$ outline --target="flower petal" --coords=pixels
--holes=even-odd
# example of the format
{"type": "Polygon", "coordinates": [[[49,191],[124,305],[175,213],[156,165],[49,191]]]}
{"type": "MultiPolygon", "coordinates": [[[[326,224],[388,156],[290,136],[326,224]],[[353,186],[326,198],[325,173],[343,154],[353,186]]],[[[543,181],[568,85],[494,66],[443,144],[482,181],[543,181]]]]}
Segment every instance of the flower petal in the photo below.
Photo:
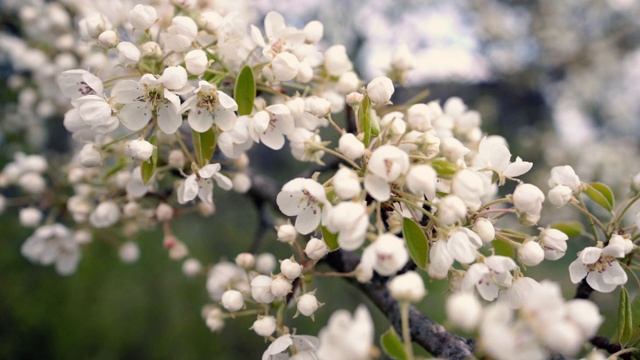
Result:
{"type": "Polygon", "coordinates": [[[382,202],[389,200],[390,196],[390,187],[386,180],[376,175],[370,174],[366,174],[364,184],[365,188],[370,195],[375,199],[382,202]]]}
{"type": "Polygon", "coordinates": [[[137,101],[127,104],[119,111],[118,115],[121,121],[125,127],[132,131],[137,131],[141,129],[148,124],[152,114],[151,108],[149,103],[138,101],[137,101]]]}
{"type": "Polygon", "coordinates": [[[169,134],[174,134],[178,129],[182,123],[182,116],[177,113],[177,108],[173,104],[169,103],[162,103],[158,108],[158,126],[164,133],[169,134]]]}
{"type": "Polygon", "coordinates": [[[586,276],[587,276],[588,271],[586,267],[580,259],[581,258],[578,258],[571,263],[569,267],[570,277],[572,283],[576,284],[580,282],[586,276]]]}
{"type": "Polygon", "coordinates": [[[208,131],[211,127],[214,120],[211,112],[204,108],[195,106],[190,109],[187,119],[190,126],[194,131],[202,133],[208,131]]]}
{"type": "Polygon", "coordinates": [[[295,221],[295,227],[298,232],[303,235],[309,234],[317,228],[320,223],[321,217],[321,211],[317,206],[313,205],[308,205],[302,209],[295,221]]]}

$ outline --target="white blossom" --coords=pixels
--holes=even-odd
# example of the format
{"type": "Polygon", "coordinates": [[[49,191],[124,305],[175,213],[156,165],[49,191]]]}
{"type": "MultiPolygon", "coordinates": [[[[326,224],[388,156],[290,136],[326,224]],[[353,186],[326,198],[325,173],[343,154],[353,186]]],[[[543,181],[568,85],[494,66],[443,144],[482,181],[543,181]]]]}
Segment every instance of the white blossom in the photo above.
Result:
{"type": "Polygon", "coordinates": [[[192,129],[198,132],[205,132],[209,130],[214,123],[223,131],[228,131],[234,128],[236,120],[236,116],[234,112],[238,109],[237,103],[233,99],[223,92],[218,90],[216,86],[211,84],[203,80],[199,80],[197,88],[193,91],[194,95],[188,98],[182,105],[180,112],[190,111],[187,117],[188,122],[192,129]]]}
{"type": "Polygon", "coordinates": [[[390,145],[384,145],[377,148],[370,157],[367,168],[368,172],[365,176],[365,187],[371,196],[378,201],[387,201],[390,197],[390,187],[389,183],[396,181],[399,177],[406,174],[409,169],[409,156],[405,152],[394,146],[390,145]]]}
{"type": "Polygon", "coordinates": [[[370,81],[366,88],[367,94],[371,100],[375,104],[385,104],[389,102],[395,90],[392,81],[387,77],[383,76],[379,76],[370,81]]]}
{"type": "Polygon", "coordinates": [[[270,316],[259,316],[257,320],[253,324],[251,328],[260,336],[270,336],[276,329],[276,321],[275,317],[268,315],[270,316]]]}
{"type": "Polygon", "coordinates": [[[472,331],[479,323],[482,313],[482,305],[473,293],[465,292],[456,292],[449,296],[446,302],[446,308],[447,320],[455,326],[467,331],[472,331]]]}
{"type": "Polygon", "coordinates": [[[128,145],[129,153],[131,157],[137,160],[144,161],[148,161],[151,157],[154,150],[154,146],[149,142],[143,139],[138,139],[131,141],[128,145]]]}
{"type": "Polygon", "coordinates": [[[332,183],[334,190],[339,197],[343,200],[348,200],[358,196],[362,190],[360,185],[359,178],[358,174],[354,171],[346,167],[341,167],[336,173],[332,179],[332,183]]]}
{"type": "Polygon", "coordinates": [[[339,310],[334,312],[330,318],[326,326],[319,332],[320,345],[317,351],[317,355],[319,359],[343,360],[365,360],[370,358],[370,351],[373,345],[374,331],[372,318],[365,306],[361,305],[355,310],[353,316],[345,310],[339,310]]]}
{"type": "Polygon", "coordinates": [[[557,166],[551,169],[550,177],[548,183],[549,187],[552,188],[556,187],[558,185],[563,185],[569,187],[574,193],[579,191],[581,184],[580,180],[571,166],[567,165],[563,166],[557,166]]]}
{"type": "Polygon", "coordinates": [[[75,272],[78,263],[81,257],[81,253],[78,243],[74,240],[73,235],[68,228],[61,224],[56,223],[39,227],[22,245],[20,249],[22,255],[31,261],[43,265],[48,265],[55,264],[57,273],[61,275],[69,275],[75,272]]]}
{"type": "Polygon", "coordinates": [[[244,307],[244,298],[241,292],[232,289],[224,292],[221,299],[221,303],[223,307],[227,310],[231,312],[236,312],[244,307]]]}
{"type": "Polygon", "coordinates": [[[426,290],[424,286],[424,280],[414,271],[409,271],[403,274],[395,276],[387,285],[390,293],[393,298],[399,301],[406,301],[414,303],[421,301],[426,294],[426,290]]]}
{"type": "Polygon", "coordinates": [[[307,243],[304,250],[305,254],[312,260],[318,260],[324,257],[328,253],[329,249],[325,242],[323,240],[316,238],[311,238],[307,243]]]}
{"type": "Polygon", "coordinates": [[[283,275],[287,277],[289,280],[293,280],[301,276],[302,270],[302,265],[298,264],[295,260],[290,259],[286,259],[281,261],[280,266],[281,271],[283,275]]]}
{"type": "Polygon", "coordinates": [[[559,184],[552,188],[548,193],[548,198],[550,202],[558,208],[562,207],[568,204],[572,197],[572,189],[567,186],[559,184]]]}
{"type": "Polygon", "coordinates": [[[569,269],[571,281],[576,284],[586,277],[587,284],[592,288],[597,291],[605,293],[611,292],[619,285],[624,285],[628,279],[626,273],[616,258],[623,258],[625,255],[623,247],[617,244],[610,244],[603,248],[593,247],[586,247],[578,254],[578,258],[569,265],[569,269]]]}
{"type": "Polygon", "coordinates": [[[99,204],[91,213],[89,219],[91,225],[97,228],[104,228],[109,227],[113,225],[118,222],[121,216],[121,212],[119,206],[115,202],[111,201],[104,201],[99,204]]]}
{"type": "Polygon", "coordinates": [[[304,235],[309,233],[316,229],[320,223],[322,216],[322,210],[319,206],[327,203],[326,195],[323,186],[311,179],[300,178],[296,178],[285,184],[277,196],[276,201],[281,212],[288,216],[297,216],[295,223],[295,227],[297,231],[304,235]]]}
{"type": "Polygon", "coordinates": [[[545,257],[545,253],[543,249],[540,244],[534,241],[526,241],[518,250],[518,258],[523,265],[530,266],[535,266],[542,262],[545,257]]]}
{"type": "Polygon", "coordinates": [[[522,223],[526,225],[533,225],[537,223],[540,218],[541,209],[545,198],[544,195],[540,189],[534,185],[530,184],[519,184],[513,192],[513,203],[522,223]]]}
{"type": "Polygon", "coordinates": [[[204,166],[195,173],[188,176],[177,189],[177,196],[179,204],[183,204],[196,198],[196,195],[202,201],[209,204],[213,203],[213,180],[219,186],[225,190],[231,189],[232,183],[230,179],[224,175],[220,173],[221,165],[217,163],[215,164],[209,164],[204,166]]]}
{"type": "Polygon", "coordinates": [[[315,294],[311,293],[307,293],[300,296],[297,300],[297,309],[299,313],[305,316],[312,317],[315,312],[321,305],[317,300],[315,294]]]}
{"type": "Polygon", "coordinates": [[[340,137],[339,144],[339,151],[347,157],[352,160],[354,160],[360,157],[364,154],[365,150],[364,144],[356,138],[354,134],[349,133],[345,133],[340,137]]]}
{"type": "Polygon", "coordinates": [[[364,266],[370,267],[382,276],[389,276],[394,274],[402,268],[407,262],[409,258],[408,252],[405,246],[405,241],[392,234],[387,233],[381,235],[370,245],[364,250],[361,261],[364,266]]]}
{"type": "Polygon", "coordinates": [[[274,296],[271,290],[272,278],[268,276],[264,275],[257,275],[251,282],[251,293],[252,297],[256,302],[261,303],[270,303],[274,300],[274,296]]]}
{"type": "Polygon", "coordinates": [[[362,203],[350,201],[344,201],[333,207],[328,209],[323,223],[330,232],[339,234],[337,240],[341,248],[345,250],[350,251],[358,249],[364,242],[369,223],[369,219],[367,213],[366,206],[362,203]]]}

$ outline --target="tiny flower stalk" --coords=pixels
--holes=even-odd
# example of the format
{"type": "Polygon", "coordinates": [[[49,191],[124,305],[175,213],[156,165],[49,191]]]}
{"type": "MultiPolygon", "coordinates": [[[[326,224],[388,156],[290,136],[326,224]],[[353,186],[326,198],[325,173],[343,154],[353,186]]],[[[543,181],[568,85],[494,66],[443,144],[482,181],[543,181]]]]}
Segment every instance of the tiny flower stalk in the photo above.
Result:
{"type": "Polygon", "coordinates": [[[410,305],[409,301],[402,301],[398,304],[400,305],[403,343],[408,360],[415,360],[411,338],[410,330],[409,315],[409,311],[410,305]]]}

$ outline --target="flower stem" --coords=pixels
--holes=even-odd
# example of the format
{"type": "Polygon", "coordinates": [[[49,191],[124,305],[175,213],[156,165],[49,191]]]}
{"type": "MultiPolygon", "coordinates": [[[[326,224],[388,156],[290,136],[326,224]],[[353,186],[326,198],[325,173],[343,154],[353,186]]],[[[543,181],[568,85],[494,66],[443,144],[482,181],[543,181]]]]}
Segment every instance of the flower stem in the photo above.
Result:
{"type": "Polygon", "coordinates": [[[413,360],[414,358],[413,349],[411,340],[411,336],[409,326],[409,302],[405,301],[401,301],[400,304],[401,317],[402,331],[402,336],[407,357],[408,360],[413,360]]]}

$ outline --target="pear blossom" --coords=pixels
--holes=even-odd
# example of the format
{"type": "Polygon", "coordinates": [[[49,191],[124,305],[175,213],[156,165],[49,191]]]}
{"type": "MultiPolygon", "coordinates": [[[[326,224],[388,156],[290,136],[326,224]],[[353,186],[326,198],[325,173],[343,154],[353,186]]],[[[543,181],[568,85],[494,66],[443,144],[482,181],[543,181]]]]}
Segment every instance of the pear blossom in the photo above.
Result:
{"type": "Polygon", "coordinates": [[[322,145],[320,136],[318,134],[303,128],[296,128],[291,134],[287,136],[290,142],[291,152],[294,158],[300,161],[316,162],[322,164],[321,158],[324,154],[324,151],[317,148],[317,146],[322,145]]]}
{"type": "Polygon", "coordinates": [[[341,248],[345,250],[350,251],[358,249],[364,242],[369,224],[369,218],[367,213],[366,206],[362,203],[350,201],[344,201],[335,206],[328,209],[327,214],[323,220],[323,223],[331,233],[338,233],[337,241],[341,248]]]}
{"type": "Polygon", "coordinates": [[[135,29],[142,30],[147,30],[158,20],[158,16],[156,11],[153,6],[141,4],[137,4],[129,13],[129,20],[135,29]]]}
{"type": "Polygon", "coordinates": [[[545,253],[543,249],[540,244],[534,241],[526,241],[518,250],[518,258],[523,265],[530,266],[535,266],[542,262],[545,257],[545,253]]]}
{"type": "Polygon", "coordinates": [[[539,239],[540,244],[543,248],[545,253],[545,259],[550,260],[555,260],[559,259],[563,257],[567,249],[567,244],[568,236],[563,232],[559,230],[550,228],[540,228],[540,232],[539,239]]]}
{"type": "Polygon", "coordinates": [[[609,240],[608,245],[616,245],[622,247],[625,255],[631,253],[636,247],[636,246],[633,242],[629,237],[630,236],[624,236],[617,234],[613,234],[609,240]]]}
{"type": "Polygon", "coordinates": [[[556,187],[558,185],[563,185],[569,187],[574,193],[580,190],[581,184],[580,180],[571,166],[566,165],[564,166],[557,166],[552,168],[550,173],[550,177],[548,183],[549,187],[552,188],[556,187]]]}
{"type": "Polygon", "coordinates": [[[420,275],[414,271],[409,271],[401,275],[395,276],[387,285],[390,293],[393,298],[399,301],[406,301],[416,303],[422,300],[426,294],[426,290],[424,286],[424,282],[420,275]]]}
{"type": "Polygon", "coordinates": [[[131,157],[137,160],[144,161],[148,161],[151,157],[153,153],[154,147],[151,143],[143,139],[136,139],[128,143],[129,153],[131,157]]]}
{"type": "Polygon", "coordinates": [[[540,218],[541,209],[545,198],[544,195],[540,189],[534,185],[530,184],[519,184],[513,192],[513,203],[518,214],[521,222],[526,225],[532,225],[537,223],[540,218]]]}
{"type": "Polygon", "coordinates": [[[62,224],[56,223],[39,227],[22,245],[20,249],[22,255],[31,261],[43,265],[50,265],[55,263],[57,273],[61,275],[69,275],[75,272],[78,263],[81,257],[81,252],[78,243],[74,240],[72,232],[62,224]]]}
{"type": "Polygon", "coordinates": [[[302,273],[302,265],[298,264],[295,260],[291,259],[284,259],[280,264],[280,268],[283,275],[290,280],[293,280],[299,277],[302,273]]]}
{"type": "Polygon", "coordinates": [[[477,155],[474,159],[473,168],[479,170],[489,170],[497,173],[503,183],[505,177],[514,178],[524,174],[532,168],[533,163],[523,161],[519,156],[514,163],[510,161],[512,155],[509,150],[504,144],[504,140],[500,137],[484,137],[480,142],[477,155]]]}
{"type": "Polygon", "coordinates": [[[213,203],[213,180],[222,188],[225,190],[230,190],[232,185],[231,179],[220,173],[221,165],[218,163],[206,165],[187,177],[180,185],[177,190],[178,203],[183,204],[196,198],[196,195],[202,201],[209,204],[213,203]]]}
{"type": "Polygon", "coordinates": [[[326,50],[324,56],[324,65],[329,75],[334,76],[339,76],[344,73],[351,70],[354,67],[348,56],[344,45],[333,45],[326,50]]]}
{"type": "Polygon", "coordinates": [[[495,239],[495,228],[493,224],[490,219],[484,218],[478,218],[474,224],[473,229],[479,236],[483,243],[489,243],[495,239]]]}
{"type": "Polygon", "coordinates": [[[221,302],[223,294],[232,287],[236,290],[246,293],[251,292],[251,286],[247,277],[245,270],[234,264],[229,262],[220,262],[211,267],[207,275],[206,287],[210,298],[216,302],[221,302]]]}
{"type": "Polygon", "coordinates": [[[469,169],[462,169],[453,176],[451,188],[452,192],[462,200],[468,208],[474,211],[478,210],[481,207],[482,203],[481,197],[485,194],[485,183],[481,175],[469,169]]]}
{"type": "Polygon", "coordinates": [[[307,256],[308,257],[313,260],[318,260],[322,258],[329,252],[329,248],[323,240],[316,238],[311,238],[307,243],[305,247],[304,251],[307,256]]]}
{"type": "Polygon", "coordinates": [[[450,225],[458,221],[463,219],[467,213],[467,209],[462,199],[455,195],[448,195],[438,201],[436,206],[438,210],[437,213],[438,218],[446,225],[450,225]]]}
{"type": "Polygon", "coordinates": [[[535,280],[529,277],[518,277],[513,282],[511,286],[500,291],[498,301],[506,302],[511,309],[519,309],[526,305],[527,306],[531,306],[527,303],[531,302],[531,297],[536,295],[543,291],[542,285],[535,280]]]}
{"type": "Polygon", "coordinates": [[[432,129],[432,121],[441,116],[442,116],[442,110],[438,102],[433,101],[426,104],[415,104],[407,109],[407,124],[414,130],[422,132],[428,131],[432,129]]]}
{"type": "Polygon", "coordinates": [[[270,274],[275,270],[276,266],[276,260],[274,255],[270,253],[263,253],[258,255],[255,259],[255,270],[262,274],[270,274]]]}
{"type": "Polygon", "coordinates": [[[177,52],[183,52],[189,49],[196,38],[198,29],[194,20],[186,16],[176,16],[171,20],[171,24],[167,29],[167,31],[162,38],[166,46],[171,50],[177,52]]]}
{"type": "Polygon", "coordinates": [[[578,258],[569,265],[569,269],[571,281],[576,284],[586,277],[586,281],[594,290],[605,293],[611,292],[619,285],[624,285],[628,279],[626,273],[616,258],[622,258],[626,255],[624,248],[618,244],[610,244],[603,248],[593,247],[587,247],[578,253],[578,258]]]}
{"type": "Polygon", "coordinates": [[[410,191],[414,193],[414,194],[423,195],[430,201],[435,199],[436,194],[437,172],[429,165],[424,164],[422,165],[416,165],[411,167],[406,176],[406,184],[410,191]]]}
{"type": "Polygon", "coordinates": [[[217,90],[217,87],[204,80],[200,80],[197,88],[193,91],[194,95],[185,100],[181,108],[181,112],[189,111],[187,118],[188,122],[192,129],[198,132],[206,132],[215,123],[221,130],[226,131],[233,129],[236,121],[236,116],[234,112],[238,109],[237,103],[230,97],[222,91],[217,90]]]}
{"type": "Polygon", "coordinates": [[[326,194],[322,185],[312,179],[296,178],[286,183],[278,194],[276,200],[279,208],[282,213],[288,216],[297,216],[295,223],[295,227],[297,231],[304,235],[308,234],[317,228],[320,223],[322,216],[321,204],[323,207],[327,202],[326,194]]]}
{"type": "Polygon", "coordinates": [[[290,280],[284,276],[278,276],[271,282],[271,291],[276,298],[281,298],[289,294],[292,290],[293,286],[290,280]]]}
{"type": "Polygon", "coordinates": [[[253,324],[251,328],[260,336],[269,336],[275,331],[277,326],[275,317],[268,315],[270,316],[259,316],[257,320],[253,324]]]}
{"type": "Polygon", "coordinates": [[[221,302],[224,308],[231,312],[236,312],[244,307],[244,298],[241,292],[236,290],[231,289],[224,292],[221,299],[221,302]]]}
{"type": "Polygon", "coordinates": [[[209,61],[206,54],[203,50],[199,49],[195,49],[190,51],[185,55],[184,59],[186,68],[188,72],[194,75],[200,75],[204,73],[209,65],[209,61]]]}
{"type": "Polygon", "coordinates": [[[472,331],[478,324],[481,318],[482,312],[482,306],[480,302],[473,293],[465,292],[456,292],[449,296],[446,303],[446,308],[447,320],[451,322],[454,326],[458,327],[466,331],[472,331]]]}
{"type": "Polygon", "coordinates": [[[265,351],[262,356],[262,360],[278,360],[293,359],[295,358],[299,360],[303,359],[314,359],[314,354],[319,345],[319,341],[316,337],[305,335],[298,335],[284,334],[273,341],[265,351]],[[289,347],[293,347],[295,353],[294,357],[290,357],[287,351],[289,347]]]}
{"type": "Polygon", "coordinates": [[[77,69],[73,70],[69,70],[62,72],[58,78],[58,83],[63,94],[66,97],[73,100],[88,95],[102,95],[104,90],[102,80],[93,74],[85,70],[77,69]]]}
{"type": "Polygon", "coordinates": [[[275,150],[279,150],[284,146],[285,140],[285,136],[290,134],[295,130],[294,121],[287,106],[283,104],[275,104],[267,107],[263,110],[259,111],[253,115],[253,120],[249,129],[249,134],[255,142],[261,142],[268,147],[275,150]]]}
{"type": "Polygon", "coordinates": [[[102,161],[102,156],[100,152],[96,147],[95,144],[89,143],[85,144],[81,151],[79,152],[78,157],[80,164],[84,167],[95,167],[101,165],[102,161]]]}
{"type": "Polygon", "coordinates": [[[262,33],[256,26],[251,25],[251,36],[254,42],[259,46],[263,48],[263,55],[269,59],[271,59],[284,52],[293,50],[304,42],[305,38],[305,33],[292,27],[288,27],[283,16],[279,12],[271,11],[265,15],[264,26],[265,32],[268,42],[266,42],[262,33]]]}
{"type": "Polygon", "coordinates": [[[340,137],[339,144],[339,151],[351,160],[355,160],[363,155],[365,151],[365,147],[363,143],[354,136],[356,135],[349,133],[345,133],[340,137]]]}
{"type": "Polygon", "coordinates": [[[405,175],[409,169],[409,156],[405,152],[394,146],[390,145],[384,145],[377,148],[370,157],[367,168],[368,172],[365,176],[364,184],[367,190],[373,198],[379,201],[386,201],[390,198],[391,190],[389,183],[396,181],[399,177],[405,175]]]}
{"type": "Polygon", "coordinates": [[[383,76],[379,76],[370,81],[367,87],[367,94],[371,100],[375,104],[384,104],[389,102],[395,90],[392,81],[387,77],[383,76]]]}
{"type": "Polygon", "coordinates": [[[134,44],[130,42],[122,41],[116,47],[118,59],[121,64],[125,66],[137,64],[140,60],[141,56],[141,52],[139,48],[134,44]]]}
{"type": "Polygon", "coordinates": [[[288,223],[276,227],[277,235],[277,240],[278,240],[285,243],[293,244],[296,240],[297,234],[295,227],[289,223],[288,223]]]}
{"type": "Polygon", "coordinates": [[[548,198],[550,202],[558,208],[562,207],[568,204],[572,197],[572,189],[567,186],[559,184],[552,188],[548,193],[548,198]]]}
{"type": "Polygon", "coordinates": [[[334,190],[339,197],[344,200],[348,200],[353,198],[359,195],[361,191],[361,185],[360,187],[359,177],[356,172],[346,167],[341,167],[336,173],[333,178],[332,182],[334,190]]]}
{"type": "Polygon", "coordinates": [[[162,86],[162,80],[150,74],[145,74],[139,81],[129,80],[123,80],[117,83],[112,90],[112,94],[115,102],[124,105],[118,112],[118,116],[124,125],[131,131],[138,131],[148,124],[151,119],[154,112],[157,112],[157,123],[159,127],[164,133],[171,134],[175,133],[182,123],[182,118],[179,113],[180,101],[179,97],[168,89],[162,86]]]}
{"type": "Polygon", "coordinates": [[[382,276],[389,276],[394,274],[402,268],[408,262],[409,255],[405,245],[405,241],[390,233],[386,233],[381,235],[370,245],[364,250],[361,261],[364,266],[370,267],[382,276]]]}
{"type": "Polygon", "coordinates": [[[272,279],[270,276],[262,275],[257,275],[251,282],[251,293],[252,297],[256,302],[261,303],[270,303],[274,300],[274,296],[271,290],[272,279]]]}
{"type": "Polygon", "coordinates": [[[513,281],[513,277],[510,272],[518,267],[511,258],[497,255],[493,255],[486,258],[483,263],[474,263],[467,271],[462,281],[462,289],[466,291],[470,291],[475,287],[483,299],[491,301],[497,298],[501,287],[510,287],[513,281]]]}
{"type": "Polygon", "coordinates": [[[90,215],[89,219],[92,226],[99,228],[104,228],[109,227],[113,225],[118,222],[121,216],[121,212],[119,206],[115,202],[111,201],[104,201],[99,204],[90,215]]]}
{"type": "Polygon", "coordinates": [[[353,317],[347,310],[339,310],[334,312],[329,319],[326,327],[321,330],[319,334],[320,344],[317,351],[317,355],[319,359],[345,360],[365,360],[370,358],[370,352],[373,345],[374,333],[373,321],[370,314],[364,305],[360,305],[354,312],[353,317]]]}
{"type": "Polygon", "coordinates": [[[305,316],[312,317],[315,312],[322,304],[318,302],[317,298],[313,292],[304,294],[297,299],[297,308],[298,312],[305,316]]]}

